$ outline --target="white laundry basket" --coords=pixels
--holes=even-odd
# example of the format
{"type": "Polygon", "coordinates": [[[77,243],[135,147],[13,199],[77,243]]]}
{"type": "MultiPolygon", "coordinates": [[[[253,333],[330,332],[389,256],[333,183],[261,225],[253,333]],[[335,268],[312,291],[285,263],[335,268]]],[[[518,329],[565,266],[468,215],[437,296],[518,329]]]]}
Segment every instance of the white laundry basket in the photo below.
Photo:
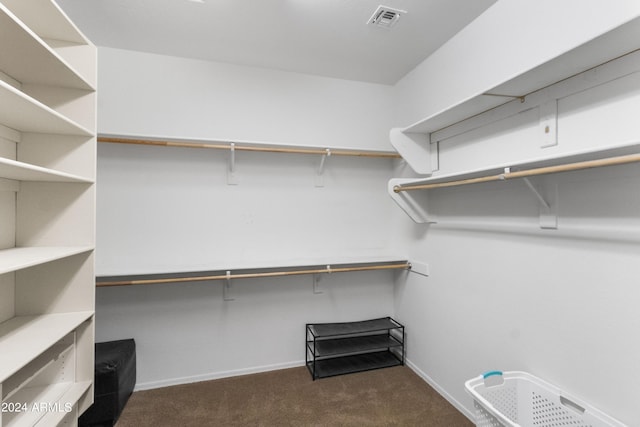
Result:
{"type": "Polygon", "coordinates": [[[477,427],[559,427],[563,426],[576,427],[625,427],[627,426],[579,400],[568,395],[556,387],[534,376],[524,372],[513,371],[507,372],[491,371],[465,382],[466,390],[473,396],[477,427]]]}

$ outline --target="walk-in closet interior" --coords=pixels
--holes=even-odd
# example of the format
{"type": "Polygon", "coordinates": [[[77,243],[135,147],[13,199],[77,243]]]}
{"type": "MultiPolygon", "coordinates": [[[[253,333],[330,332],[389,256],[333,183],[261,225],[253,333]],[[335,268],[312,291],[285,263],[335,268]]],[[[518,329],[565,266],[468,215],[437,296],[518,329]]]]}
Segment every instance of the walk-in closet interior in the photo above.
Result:
{"type": "Polygon", "coordinates": [[[0,426],[74,426],[103,391],[97,379],[102,350],[95,343],[129,342],[128,381],[137,393],[171,386],[300,368],[313,388],[331,381],[334,375],[401,365],[443,398],[472,425],[583,425],[640,426],[640,284],[640,1],[636,0],[353,0],[0,0],[0,426]],[[485,409],[493,391],[515,380],[535,385],[538,377],[550,385],[560,411],[575,423],[553,424],[525,415],[500,415],[521,396],[485,409]]]}

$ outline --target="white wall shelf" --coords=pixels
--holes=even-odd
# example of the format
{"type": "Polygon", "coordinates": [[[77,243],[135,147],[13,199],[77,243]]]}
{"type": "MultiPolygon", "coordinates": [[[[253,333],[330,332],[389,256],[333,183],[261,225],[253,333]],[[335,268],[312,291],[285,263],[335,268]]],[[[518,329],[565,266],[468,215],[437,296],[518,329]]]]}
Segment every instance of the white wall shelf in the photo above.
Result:
{"type": "Polygon", "coordinates": [[[93,247],[17,247],[8,249],[0,250],[0,274],[6,273],[42,264],[91,251],[93,247]]]}
{"type": "Polygon", "coordinates": [[[496,86],[486,88],[486,90],[421,120],[404,129],[405,132],[422,133],[431,133],[514,99],[523,98],[534,92],[638,49],[637,41],[640,37],[640,19],[636,18],[624,25],[604,34],[599,37],[584,44],[577,48],[531,70],[525,70],[520,74],[496,86]]]}
{"type": "Polygon", "coordinates": [[[71,333],[40,354],[26,366],[8,379],[3,384],[2,400],[7,401],[17,401],[16,396],[20,396],[26,388],[34,388],[36,384],[41,383],[41,379],[45,376],[65,376],[69,379],[71,372],[69,365],[75,363],[74,340],[74,334],[71,333]],[[64,369],[60,369],[61,365],[67,365],[64,369]]]}
{"type": "MultiPolygon", "coordinates": [[[[0,3],[0,28],[2,32],[0,38],[0,48],[4,54],[0,58],[0,70],[14,79],[24,84],[33,83],[66,87],[87,90],[94,90],[94,86],[75,70],[37,35],[4,6],[0,3]]],[[[22,1],[21,4],[32,3],[22,1]]],[[[40,19],[37,21],[48,21],[40,19]]]]}
{"type": "Polygon", "coordinates": [[[97,142],[153,146],[162,147],[192,148],[203,149],[217,149],[237,151],[270,152],[274,153],[307,154],[339,156],[364,157],[397,158],[401,157],[396,153],[391,151],[379,151],[335,148],[329,147],[315,147],[293,146],[281,144],[252,141],[226,140],[199,140],[177,139],[130,137],[126,137],[107,135],[100,135],[97,142]]]}
{"type": "Polygon", "coordinates": [[[477,93],[406,128],[391,130],[391,142],[416,173],[429,176],[416,178],[395,178],[389,181],[388,192],[400,208],[416,223],[434,223],[439,221],[429,208],[428,190],[470,184],[519,178],[523,181],[540,203],[539,212],[541,228],[557,229],[557,186],[550,184],[544,189],[537,188],[527,177],[533,174],[562,172],[552,168],[561,164],[573,170],[578,169],[578,163],[640,153],[640,144],[635,133],[629,133],[619,140],[586,143],[589,148],[582,149],[579,142],[561,143],[558,131],[559,101],[581,92],[591,90],[614,80],[630,77],[637,72],[640,32],[640,18],[636,18],[533,69],[526,70],[506,81],[477,93]],[[530,137],[537,150],[529,149],[527,158],[502,161],[475,169],[459,170],[450,162],[444,164],[458,148],[453,141],[490,131],[499,123],[505,123],[529,112],[536,118],[527,125],[536,130],[530,137]]]}
{"type": "MultiPolygon", "coordinates": [[[[51,405],[51,409],[40,408],[40,411],[33,411],[27,412],[25,417],[18,418],[17,416],[13,418],[7,417],[6,427],[38,425],[54,426],[58,425],[67,412],[66,403],[72,401],[77,401],[79,397],[90,387],[91,382],[82,382],[78,383],[68,382],[48,386],[32,387],[21,390],[19,394],[14,397],[15,402],[22,402],[26,404],[28,408],[38,407],[41,404],[47,404],[51,405]]],[[[72,407],[69,412],[73,412],[73,405],[72,407]]]]}
{"type": "Polygon", "coordinates": [[[237,185],[240,181],[236,170],[237,152],[251,152],[312,155],[320,156],[315,178],[315,187],[324,187],[324,173],[326,163],[331,156],[335,157],[339,156],[369,158],[397,159],[401,156],[395,152],[337,148],[328,147],[296,146],[274,143],[251,141],[223,140],[211,139],[207,140],[130,137],[126,137],[107,135],[100,135],[97,142],[106,143],[136,145],[155,147],[168,147],[188,149],[202,149],[225,150],[230,152],[227,173],[227,185],[237,185]]]}
{"type": "Polygon", "coordinates": [[[318,274],[358,271],[405,269],[410,269],[410,263],[400,257],[374,257],[366,258],[319,259],[294,262],[273,263],[269,265],[248,265],[222,268],[218,267],[200,271],[145,274],[136,274],[101,276],[97,278],[96,286],[117,286],[142,285],[164,283],[179,283],[199,281],[225,280],[268,277],[278,277],[294,275],[318,274]]]}
{"type": "Polygon", "coordinates": [[[605,147],[600,149],[591,149],[569,153],[564,155],[542,156],[538,158],[525,160],[512,163],[495,165],[490,167],[448,174],[444,174],[428,178],[412,179],[402,179],[401,187],[433,184],[452,183],[459,181],[470,180],[478,178],[503,174],[508,170],[512,172],[530,170],[539,168],[563,165],[637,154],[640,150],[640,141],[634,141],[628,143],[605,147]]]}
{"type": "Polygon", "coordinates": [[[91,179],[46,168],[8,159],[0,158],[0,177],[7,179],[22,181],[64,182],[71,183],[94,183],[91,179]]]}
{"type": "Polygon", "coordinates": [[[3,362],[0,366],[0,383],[4,381],[61,339],[71,331],[93,316],[93,310],[76,312],[49,314],[34,316],[17,316],[0,324],[0,347],[3,351],[2,356],[3,362]]]}
{"type": "Polygon", "coordinates": [[[31,132],[85,136],[89,137],[93,135],[91,131],[29,96],[17,89],[0,80],[0,113],[3,125],[16,130],[24,132],[31,132]]]}
{"type": "Polygon", "coordinates": [[[0,319],[0,385],[2,403],[23,402],[30,406],[24,411],[0,414],[0,426],[58,425],[61,421],[75,426],[77,418],[93,403],[94,313],[95,184],[97,50],[68,19],[53,0],[0,0],[0,133],[2,140],[0,163],[0,319]],[[32,406],[41,403],[51,405],[48,409],[32,406]]]}
{"type": "Polygon", "coordinates": [[[408,135],[415,134],[426,135],[421,139],[416,139],[415,144],[420,146],[411,148],[405,137],[399,144],[397,137],[391,139],[392,144],[417,174],[430,174],[430,165],[426,164],[425,155],[415,156],[415,152],[430,151],[431,134],[440,130],[514,100],[524,100],[530,94],[624,55],[638,50],[637,41],[640,37],[640,18],[636,18],[623,25],[604,34],[531,70],[524,70],[512,78],[497,85],[485,88],[482,92],[471,94],[466,98],[423,119],[405,128],[395,130],[408,135]]]}
{"type": "Polygon", "coordinates": [[[66,425],[62,424],[66,417],[70,417],[74,422],[77,418],[79,416],[76,404],[69,413],[66,412],[65,403],[68,402],[77,402],[83,394],[84,394],[89,390],[92,384],[92,381],[82,381],[80,382],[72,383],[66,390],[62,396],[55,402],[60,409],[62,410],[49,412],[38,422],[43,425],[66,425]]]}
{"type": "MultiPolygon", "coordinates": [[[[547,156],[514,163],[497,165],[491,167],[440,175],[434,177],[418,179],[394,178],[389,181],[388,189],[389,193],[394,200],[405,212],[411,218],[418,223],[433,223],[438,221],[428,213],[426,190],[462,185],[474,184],[518,178],[526,180],[529,175],[534,176],[543,174],[556,173],[589,168],[609,166],[619,159],[619,164],[639,162],[640,142],[635,141],[608,147],[574,152],[559,156],[547,156]]],[[[531,184],[527,183],[529,187],[541,201],[547,216],[544,220],[548,220],[550,211],[555,211],[556,203],[544,199],[531,184]]],[[[557,217],[552,225],[544,228],[556,228],[557,217]]],[[[557,212],[550,216],[556,217],[557,212]]]]}
{"type": "Polygon", "coordinates": [[[29,1],[19,0],[3,0],[3,2],[14,14],[34,32],[43,39],[51,39],[67,41],[79,44],[89,45],[90,43],[69,18],[64,13],[54,1],[50,0],[33,0],[29,1]],[[41,19],[44,15],[48,19],[41,19]]]}

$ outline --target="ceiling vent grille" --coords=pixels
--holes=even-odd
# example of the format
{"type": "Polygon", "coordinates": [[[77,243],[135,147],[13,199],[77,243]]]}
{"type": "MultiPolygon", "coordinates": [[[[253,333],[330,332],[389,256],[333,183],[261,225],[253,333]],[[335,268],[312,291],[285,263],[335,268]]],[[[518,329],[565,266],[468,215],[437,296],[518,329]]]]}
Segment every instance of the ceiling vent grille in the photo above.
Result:
{"type": "Polygon", "coordinates": [[[369,19],[367,23],[370,25],[386,28],[390,28],[396,24],[399,19],[401,15],[407,13],[406,11],[397,9],[391,8],[387,6],[380,5],[369,19]]]}

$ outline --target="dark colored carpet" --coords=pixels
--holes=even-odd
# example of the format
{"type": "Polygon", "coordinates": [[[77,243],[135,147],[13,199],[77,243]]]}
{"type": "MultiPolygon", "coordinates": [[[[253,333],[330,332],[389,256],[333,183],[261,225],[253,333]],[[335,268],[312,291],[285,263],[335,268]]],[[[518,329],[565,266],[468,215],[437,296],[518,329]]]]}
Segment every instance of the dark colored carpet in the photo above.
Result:
{"type": "Polygon", "coordinates": [[[120,417],[116,427],[167,426],[370,426],[411,426],[466,427],[474,425],[410,369],[406,367],[397,367],[322,379],[313,381],[305,367],[301,367],[136,392],[131,397],[120,417]]]}

